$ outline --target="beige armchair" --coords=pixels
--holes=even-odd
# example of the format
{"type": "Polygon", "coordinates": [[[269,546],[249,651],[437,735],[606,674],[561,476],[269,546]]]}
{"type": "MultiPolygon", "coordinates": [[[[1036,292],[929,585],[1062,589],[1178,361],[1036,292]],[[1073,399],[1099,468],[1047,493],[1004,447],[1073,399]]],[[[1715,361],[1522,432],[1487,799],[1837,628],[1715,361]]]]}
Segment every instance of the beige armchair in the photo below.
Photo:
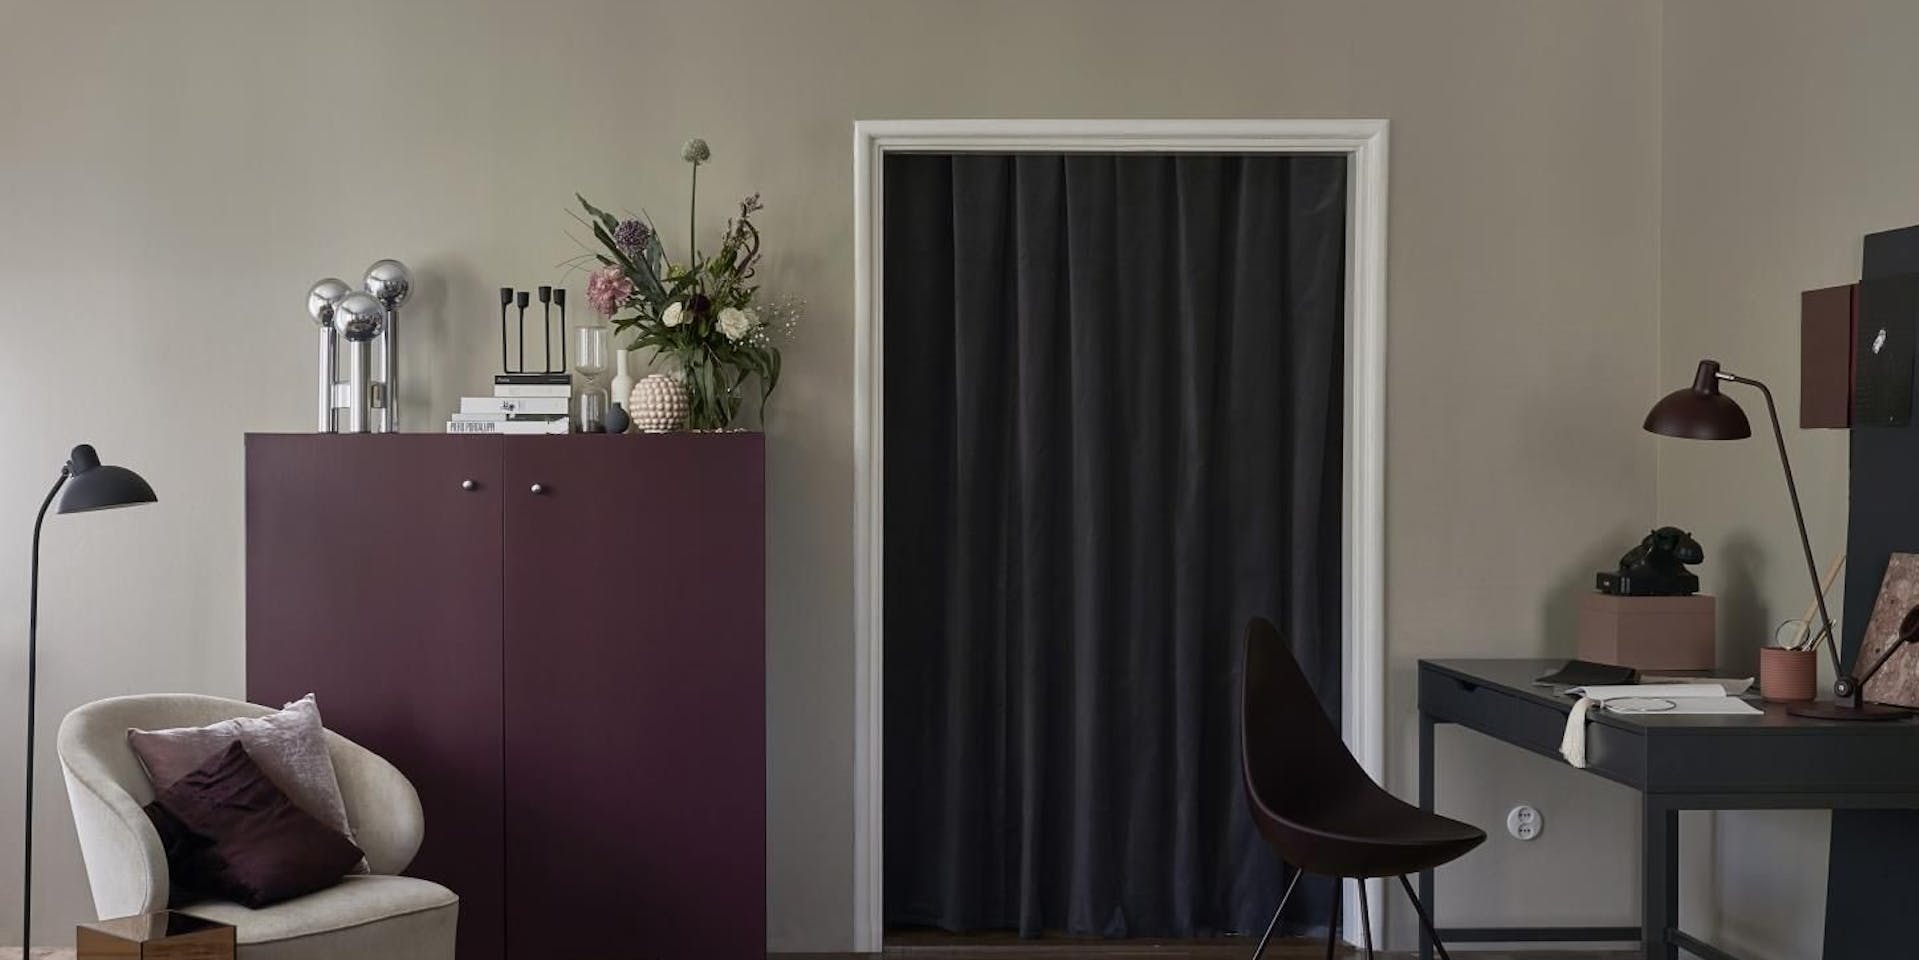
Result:
{"type": "MultiPolygon", "coordinates": [[[[424,820],[418,797],[410,782],[390,762],[328,730],[329,748],[355,839],[365,853],[372,873],[350,876],[334,887],[256,911],[225,901],[199,901],[183,907],[186,912],[236,926],[239,960],[301,960],[358,957],[368,960],[453,960],[459,898],[439,884],[396,875],[409,864],[424,838],[424,820]]],[[[270,713],[269,707],[199,695],[149,695],[109,699],[82,706],[65,717],[58,734],[58,750],[95,905],[101,920],[166,909],[169,895],[169,871],[158,836],[142,809],[154,792],[127,741],[126,730],[205,725],[225,719],[270,713]]]]}

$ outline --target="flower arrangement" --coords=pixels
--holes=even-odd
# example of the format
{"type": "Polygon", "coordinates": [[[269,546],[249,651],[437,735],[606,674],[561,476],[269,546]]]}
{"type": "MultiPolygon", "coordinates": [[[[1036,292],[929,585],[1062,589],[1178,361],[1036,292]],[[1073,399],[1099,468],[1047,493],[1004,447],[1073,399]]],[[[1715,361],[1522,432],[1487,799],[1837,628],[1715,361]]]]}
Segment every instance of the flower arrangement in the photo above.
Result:
{"type": "MultiPolygon", "coordinates": [[[[795,301],[760,302],[760,289],[753,281],[761,254],[759,233],[751,218],[763,208],[758,193],[741,200],[736,217],[729,219],[718,250],[706,257],[693,245],[685,263],[670,259],[656,229],[647,218],[617,218],[575,194],[585,214],[577,218],[590,228],[601,249],[590,254],[600,265],[588,278],[587,298],[594,310],[611,321],[618,332],[632,334],[629,349],[650,348],[656,357],[670,363],[690,395],[689,429],[725,429],[739,417],[747,381],[757,378],[761,414],[779,379],[782,358],[774,336],[789,334],[799,312],[795,301]]],[[[698,168],[712,157],[706,142],[694,138],[683,147],[682,158],[692,167],[688,243],[695,234],[698,168]]]]}

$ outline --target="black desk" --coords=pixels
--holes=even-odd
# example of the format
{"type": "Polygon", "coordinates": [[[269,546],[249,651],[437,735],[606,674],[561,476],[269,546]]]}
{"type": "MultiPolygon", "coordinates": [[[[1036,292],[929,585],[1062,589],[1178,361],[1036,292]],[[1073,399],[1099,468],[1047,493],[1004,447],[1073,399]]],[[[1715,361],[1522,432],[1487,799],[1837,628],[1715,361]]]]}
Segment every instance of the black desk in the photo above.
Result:
{"type": "MultiPolygon", "coordinates": [[[[1735,960],[1730,955],[1677,929],[1678,812],[1682,810],[1830,809],[1919,809],[1919,722],[1852,723],[1791,718],[1780,706],[1755,702],[1766,710],[1763,716],[1671,716],[1592,713],[1587,732],[1588,772],[1637,789],[1643,796],[1642,927],[1440,928],[1442,939],[1461,942],[1640,941],[1646,960],[1676,960],[1681,948],[1707,960],[1735,960]]],[[[1434,788],[1434,728],[1440,723],[1454,723],[1556,760],[1573,699],[1531,681],[1563,664],[1564,660],[1420,660],[1418,677],[1420,805],[1432,809],[1434,788]]],[[[1420,895],[1434,911],[1434,874],[1420,876],[1420,895]]],[[[1431,946],[1422,935],[1421,958],[1431,960],[1431,946]]]]}

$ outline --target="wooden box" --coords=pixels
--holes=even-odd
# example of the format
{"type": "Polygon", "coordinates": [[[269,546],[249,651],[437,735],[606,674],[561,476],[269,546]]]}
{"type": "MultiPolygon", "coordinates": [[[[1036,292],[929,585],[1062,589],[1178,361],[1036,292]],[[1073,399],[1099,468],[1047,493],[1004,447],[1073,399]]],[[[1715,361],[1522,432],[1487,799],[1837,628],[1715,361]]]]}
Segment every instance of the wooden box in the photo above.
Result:
{"type": "Polygon", "coordinates": [[[1626,666],[1641,670],[1711,670],[1716,664],[1715,621],[1715,598],[1707,595],[1679,596],[1620,596],[1588,592],[1581,599],[1578,659],[1626,666]]]}
{"type": "Polygon", "coordinates": [[[172,910],[78,925],[76,929],[76,960],[234,960],[236,947],[235,927],[172,910]]]}

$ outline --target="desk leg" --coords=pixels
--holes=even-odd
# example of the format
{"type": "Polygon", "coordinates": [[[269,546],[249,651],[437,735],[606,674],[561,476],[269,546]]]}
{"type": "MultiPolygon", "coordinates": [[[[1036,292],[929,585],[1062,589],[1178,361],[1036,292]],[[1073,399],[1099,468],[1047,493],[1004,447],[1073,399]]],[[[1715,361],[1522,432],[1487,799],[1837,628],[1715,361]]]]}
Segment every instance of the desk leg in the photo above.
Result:
{"type": "Polygon", "coordinates": [[[1645,960],[1678,960],[1677,946],[1671,942],[1667,932],[1677,927],[1678,901],[1678,810],[1654,794],[1644,796],[1642,842],[1642,954],[1645,960]]]}
{"type": "MultiPolygon", "coordinates": [[[[1418,774],[1419,805],[1422,810],[1430,812],[1434,809],[1434,743],[1435,721],[1422,710],[1419,715],[1418,774]]],[[[1437,916],[1434,889],[1435,875],[1431,869],[1419,874],[1419,896],[1429,916],[1434,918],[1433,923],[1437,927],[1437,916]]],[[[1420,960],[1433,960],[1433,941],[1422,924],[1418,931],[1420,960]]]]}

